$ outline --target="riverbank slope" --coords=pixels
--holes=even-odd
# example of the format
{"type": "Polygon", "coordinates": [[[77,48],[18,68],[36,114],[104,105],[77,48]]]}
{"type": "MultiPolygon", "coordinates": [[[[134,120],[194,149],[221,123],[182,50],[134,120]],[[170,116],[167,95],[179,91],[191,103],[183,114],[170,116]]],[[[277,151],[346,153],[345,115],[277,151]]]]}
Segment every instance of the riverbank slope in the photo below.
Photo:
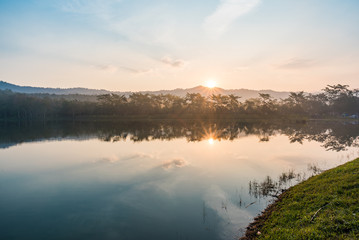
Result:
{"type": "Polygon", "coordinates": [[[279,196],[278,200],[271,205],[259,216],[255,220],[247,229],[246,236],[240,239],[274,239],[278,240],[283,239],[359,239],[359,159],[357,159],[337,167],[326,171],[303,182],[289,189],[279,196]]]}

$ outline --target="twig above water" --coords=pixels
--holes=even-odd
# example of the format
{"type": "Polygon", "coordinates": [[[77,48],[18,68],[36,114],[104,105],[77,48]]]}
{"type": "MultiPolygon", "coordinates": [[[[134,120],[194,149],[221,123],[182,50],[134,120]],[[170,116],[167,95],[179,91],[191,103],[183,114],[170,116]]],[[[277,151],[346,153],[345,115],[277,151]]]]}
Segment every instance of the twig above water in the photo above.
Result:
{"type": "Polygon", "coordinates": [[[251,203],[244,208],[247,208],[252,205],[256,203],[256,201],[255,201],[251,203]]]}
{"type": "Polygon", "coordinates": [[[324,207],[328,205],[328,203],[325,204],[315,212],[311,219],[311,222],[314,220],[317,215],[324,207]]]}

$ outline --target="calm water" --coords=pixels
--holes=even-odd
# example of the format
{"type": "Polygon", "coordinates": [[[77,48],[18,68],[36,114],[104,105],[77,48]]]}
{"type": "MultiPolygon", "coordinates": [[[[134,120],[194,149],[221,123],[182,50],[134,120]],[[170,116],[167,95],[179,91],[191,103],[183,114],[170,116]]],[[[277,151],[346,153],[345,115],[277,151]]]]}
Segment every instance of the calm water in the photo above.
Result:
{"type": "MultiPolygon", "coordinates": [[[[284,172],[291,170],[307,177],[312,174],[307,166],[314,166],[324,169],[331,168],[359,156],[358,142],[359,126],[355,123],[330,123],[313,122],[306,124],[282,124],[226,122],[179,122],[70,123],[14,125],[2,123],[0,130],[0,239],[207,239],[235,239],[241,236],[248,223],[271,202],[271,197],[259,197],[249,194],[249,182],[255,180],[260,182],[268,176],[275,180],[284,172]]],[[[292,179],[289,184],[294,184],[300,179],[292,179]]]]}

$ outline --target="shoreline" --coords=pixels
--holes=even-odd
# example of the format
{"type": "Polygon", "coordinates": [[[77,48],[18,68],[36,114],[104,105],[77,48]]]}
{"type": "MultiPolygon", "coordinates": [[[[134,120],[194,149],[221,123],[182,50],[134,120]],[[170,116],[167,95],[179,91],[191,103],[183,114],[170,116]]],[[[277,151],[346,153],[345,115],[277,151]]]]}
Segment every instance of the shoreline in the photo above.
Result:
{"type": "Polygon", "coordinates": [[[241,240],[256,239],[359,239],[359,158],[339,166],[312,177],[286,190],[258,216],[249,224],[243,237],[239,238],[241,240]]]}

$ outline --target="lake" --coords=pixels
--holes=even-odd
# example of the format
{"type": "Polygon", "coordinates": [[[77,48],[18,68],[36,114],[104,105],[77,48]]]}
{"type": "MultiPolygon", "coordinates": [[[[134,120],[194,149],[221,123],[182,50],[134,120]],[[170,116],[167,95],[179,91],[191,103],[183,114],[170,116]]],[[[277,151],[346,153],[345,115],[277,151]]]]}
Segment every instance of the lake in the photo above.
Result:
{"type": "Polygon", "coordinates": [[[253,182],[259,185],[268,178],[276,182],[285,173],[292,172],[295,176],[279,186],[291,186],[319,171],[335,167],[359,156],[358,142],[359,126],[357,122],[329,122],[313,121],[305,123],[218,121],[177,121],[88,122],[20,123],[0,123],[0,239],[207,239],[236,239],[244,233],[246,227],[273,199],[272,195],[259,191],[253,192],[253,182]]]}

